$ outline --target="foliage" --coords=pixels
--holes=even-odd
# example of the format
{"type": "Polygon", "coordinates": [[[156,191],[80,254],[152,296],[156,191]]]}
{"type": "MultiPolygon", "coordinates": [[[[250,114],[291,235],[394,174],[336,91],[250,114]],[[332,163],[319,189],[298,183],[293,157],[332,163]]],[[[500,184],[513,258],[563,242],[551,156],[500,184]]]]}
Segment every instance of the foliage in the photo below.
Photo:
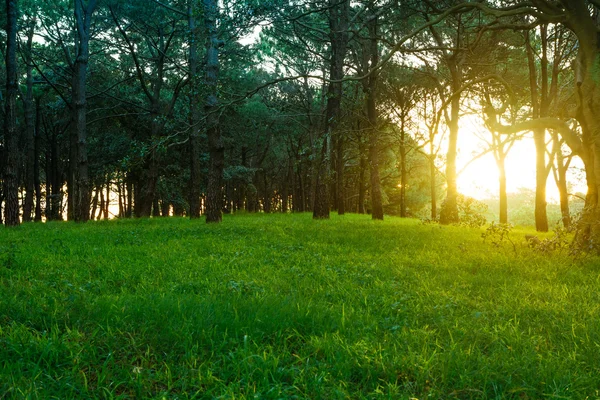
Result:
{"type": "Polygon", "coordinates": [[[484,213],[487,211],[487,205],[483,202],[468,196],[462,195],[457,196],[457,202],[459,213],[459,225],[470,227],[480,227],[486,224],[487,221],[484,213]]]}
{"type": "Polygon", "coordinates": [[[504,243],[509,242],[512,246],[515,253],[517,252],[515,244],[510,237],[510,233],[514,227],[510,224],[498,224],[493,222],[487,227],[485,232],[480,235],[485,243],[488,240],[494,246],[498,248],[502,246],[504,243]]]}

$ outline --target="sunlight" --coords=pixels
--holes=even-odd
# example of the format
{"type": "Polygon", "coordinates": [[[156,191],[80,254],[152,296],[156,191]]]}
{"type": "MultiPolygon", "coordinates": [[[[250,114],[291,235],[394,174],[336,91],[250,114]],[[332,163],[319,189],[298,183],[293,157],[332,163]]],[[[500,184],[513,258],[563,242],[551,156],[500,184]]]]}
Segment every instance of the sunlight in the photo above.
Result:
{"type": "MultiPolygon", "coordinates": [[[[463,172],[458,175],[458,189],[460,193],[481,200],[489,198],[495,198],[499,196],[499,172],[493,155],[489,153],[470,163],[473,155],[481,152],[482,141],[471,132],[464,130],[459,139],[459,153],[457,163],[457,170],[463,172]]],[[[526,137],[514,145],[506,159],[507,193],[516,193],[522,188],[535,189],[536,174],[535,169],[535,147],[531,137],[526,137]]],[[[547,199],[549,203],[559,203],[559,192],[551,172],[547,182],[547,199]]],[[[573,193],[580,192],[585,193],[587,189],[584,182],[577,178],[572,171],[570,177],[573,193]]],[[[572,161],[571,171],[584,167],[581,160],[577,158],[572,161]]]]}

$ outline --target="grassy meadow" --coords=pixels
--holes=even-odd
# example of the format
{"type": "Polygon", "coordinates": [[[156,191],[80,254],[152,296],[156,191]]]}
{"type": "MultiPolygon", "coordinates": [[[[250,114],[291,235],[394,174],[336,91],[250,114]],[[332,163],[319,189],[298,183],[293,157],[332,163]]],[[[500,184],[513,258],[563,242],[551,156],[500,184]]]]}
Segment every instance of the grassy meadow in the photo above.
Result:
{"type": "Polygon", "coordinates": [[[102,398],[344,399],[348,398],[575,399],[600,398],[600,259],[592,258],[576,261],[563,254],[542,255],[526,247],[523,229],[510,232],[516,251],[509,242],[497,247],[481,240],[482,229],[422,225],[420,221],[389,218],[382,222],[371,221],[369,216],[350,215],[314,222],[310,215],[228,215],[219,226],[176,218],[93,222],[83,225],[68,223],[27,224],[17,229],[0,229],[0,397],[41,399],[102,398]]]}

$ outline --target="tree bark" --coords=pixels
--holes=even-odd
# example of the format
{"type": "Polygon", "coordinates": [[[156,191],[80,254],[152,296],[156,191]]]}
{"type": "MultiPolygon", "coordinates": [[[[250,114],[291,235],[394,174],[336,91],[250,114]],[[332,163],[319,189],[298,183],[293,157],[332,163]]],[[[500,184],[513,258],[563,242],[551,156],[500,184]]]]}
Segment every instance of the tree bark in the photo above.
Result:
{"type": "Polygon", "coordinates": [[[365,214],[365,201],[366,193],[365,176],[367,168],[367,158],[365,146],[359,143],[359,155],[360,159],[359,164],[358,190],[358,214],[365,214]]]}
{"type": "MultiPolygon", "coordinates": [[[[370,187],[372,218],[376,220],[383,220],[384,216],[383,211],[380,174],[379,173],[379,142],[378,115],[376,103],[376,97],[378,77],[378,71],[373,71],[367,80],[366,95],[366,102],[367,114],[369,125],[369,146],[370,182],[370,187]]],[[[378,37],[378,18],[373,14],[368,23],[368,29],[370,38],[368,45],[369,65],[373,66],[378,64],[379,60],[378,37]]]]}
{"type": "Polygon", "coordinates": [[[84,8],[83,0],[74,0],[74,13],[77,29],[77,55],[74,66],[72,100],[74,127],[76,131],[77,149],[76,155],[77,159],[77,164],[75,176],[74,211],[74,219],[78,222],[86,222],[90,215],[90,185],[88,173],[87,134],[86,122],[87,106],[86,88],[89,57],[89,46],[91,19],[96,6],[96,0],[89,0],[84,8]]]}
{"type": "Polygon", "coordinates": [[[200,166],[200,134],[201,128],[200,124],[201,118],[200,111],[201,97],[198,79],[198,54],[197,47],[198,35],[195,16],[197,2],[194,0],[188,0],[188,23],[190,39],[189,48],[190,115],[190,125],[191,127],[189,140],[190,150],[190,169],[189,192],[190,219],[196,219],[200,217],[200,181],[201,177],[200,166]]]}
{"type": "Polygon", "coordinates": [[[431,137],[430,142],[430,152],[428,160],[429,161],[430,185],[431,207],[431,220],[434,221],[437,219],[437,196],[436,177],[436,173],[435,158],[433,137],[431,137]]]}
{"type": "Polygon", "coordinates": [[[338,131],[336,147],[336,186],[337,208],[338,215],[345,215],[345,201],[346,195],[344,179],[345,164],[344,153],[344,139],[339,130],[338,131]]]}
{"type": "MultiPolygon", "coordinates": [[[[457,158],[457,148],[459,129],[460,95],[457,94],[452,97],[451,102],[450,119],[448,122],[449,133],[448,142],[448,147],[446,159],[446,172],[447,194],[440,211],[440,224],[450,224],[459,222],[458,206],[457,201],[458,194],[457,181],[457,166],[456,162],[457,158]]],[[[452,59],[449,63],[452,79],[452,84],[453,94],[459,92],[461,86],[462,76],[460,68],[452,59]]]]}
{"type": "Polygon", "coordinates": [[[6,88],[5,111],[5,134],[4,138],[6,149],[6,162],[4,172],[4,188],[3,192],[5,200],[4,220],[5,226],[18,226],[20,223],[19,214],[18,189],[18,179],[17,175],[19,159],[18,144],[18,135],[16,123],[16,101],[18,89],[17,76],[16,48],[17,46],[17,0],[6,0],[7,21],[6,32],[7,37],[6,48],[6,88]]]}
{"type": "Polygon", "coordinates": [[[502,224],[508,224],[508,208],[507,185],[507,181],[505,167],[505,160],[502,156],[498,161],[499,175],[499,222],[502,224]]]}
{"type": "Polygon", "coordinates": [[[406,135],[404,125],[404,120],[403,118],[401,127],[400,138],[400,173],[401,177],[400,190],[400,214],[401,218],[407,218],[406,193],[407,178],[406,159],[407,154],[405,141],[406,139],[406,135]]]}
{"type": "Polygon", "coordinates": [[[33,66],[31,53],[35,23],[30,21],[31,25],[27,33],[27,40],[25,48],[26,76],[26,93],[23,99],[24,110],[25,114],[25,139],[26,145],[25,168],[25,198],[23,204],[23,222],[28,222],[32,220],[32,214],[34,206],[35,180],[35,165],[36,160],[35,147],[35,111],[35,105],[33,95],[33,66]]]}
{"type": "Polygon", "coordinates": [[[329,0],[329,12],[328,16],[329,26],[329,35],[331,46],[331,52],[329,76],[330,80],[327,90],[327,100],[323,139],[319,166],[317,170],[317,180],[313,210],[313,219],[324,219],[329,218],[329,187],[331,180],[331,164],[332,142],[336,143],[336,161],[335,204],[339,214],[344,214],[344,203],[345,197],[343,185],[343,137],[339,128],[340,122],[342,91],[342,81],[344,74],[344,61],[347,50],[349,37],[348,33],[349,1],[340,2],[336,0],[329,0]]]}
{"type": "Polygon", "coordinates": [[[203,0],[204,12],[204,21],[206,36],[206,54],[205,81],[207,94],[204,107],[205,112],[209,154],[209,167],[206,206],[206,223],[217,223],[222,221],[222,206],[223,200],[222,187],[224,163],[224,147],[221,135],[218,109],[219,103],[217,91],[217,86],[219,70],[219,48],[222,44],[218,37],[217,27],[218,9],[217,0],[203,0]]]}
{"type": "MultiPolygon", "coordinates": [[[[40,175],[41,138],[41,107],[39,98],[35,100],[36,113],[34,147],[34,163],[33,167],[34,173],[35,203],[35,212],[34,221],[38,222],[42,221],[42,214],[41,201],[42,195],[40,175]]],[[[48,184],[48,178],[46,181],[46,187],[48,184]]]]}
{"type": "Polygon", "coordinates": [[[535,220],[536,230],[540,232],[546,232],[549,230],[547,215],[546,188],[548,175],[546,167],[546,130],[544,129],[534,130],[534,139],[536,151],[536,185],[535,208],[535,220]]]}

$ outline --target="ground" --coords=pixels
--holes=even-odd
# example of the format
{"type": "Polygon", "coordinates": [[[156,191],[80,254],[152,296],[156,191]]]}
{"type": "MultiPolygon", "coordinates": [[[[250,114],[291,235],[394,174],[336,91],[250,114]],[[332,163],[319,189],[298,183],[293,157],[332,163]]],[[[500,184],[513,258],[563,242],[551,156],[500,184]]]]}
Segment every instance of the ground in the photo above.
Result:
{"type": "Polygon", "coordinates": [[[540,254],[525,246],[525,229],[509,233],[517,248],[505,242],[499,248],[481,240],[482,229],[424,225],[420,221],[389,218],[382,222],[358,215],[333,216],[331,220],[313,221],[310,215],[227,215],[222,224],[214,225],[179,218],[112,221],[83,224],[59,223],[27,224],[17,229],[0,229],[0,398],[395,398],[600,398],[600,259],[573,260],[566,254],[540,254]]]}

